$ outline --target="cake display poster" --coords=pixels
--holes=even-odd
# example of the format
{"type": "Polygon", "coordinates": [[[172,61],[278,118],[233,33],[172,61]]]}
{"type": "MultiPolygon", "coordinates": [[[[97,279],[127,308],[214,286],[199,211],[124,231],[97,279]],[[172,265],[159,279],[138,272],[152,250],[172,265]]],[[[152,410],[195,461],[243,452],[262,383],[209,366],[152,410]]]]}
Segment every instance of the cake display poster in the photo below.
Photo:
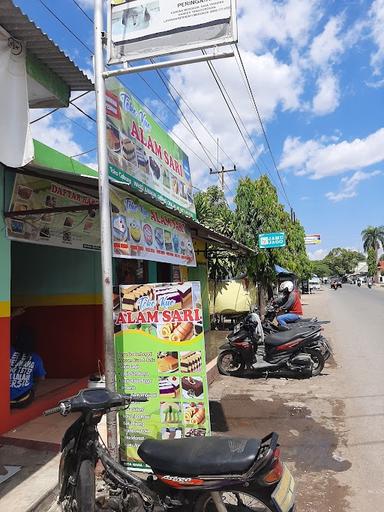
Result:
{"type": "Polygon", "coordinates": [[[120,418],[120,457],[123,463],[133,469],[141,470],[147,468],[137,454],[138,447],[146,439],[173,439],[206,436],[211,434],[205,352],[200,282],[185,282],[165,284],[131,285],[120,286],[120,302],[115,313],[116,371],[117,388],[119,392],[147,396],[148,402],[132,404],[128,409],[119,413],[120,418]]]}
{"type": "Polygon", "coordinates": [[[138,191],[148,193],[162,203],[171,208],[175,208],[189,216],[196,218],[192,189],[191,176],[188,157],[169,135],[157,124],[147,111],[117,79],[111,78],[106,81],[107,146],[109,167],[109,175],[113,180],[127,184],[138,191]]]}
{"type": "Polygon", "coordinates": [[[21,174],[17,174],[14,183],[13,191],[9,210],[15,212],[26,212],[39,209],[41,213],[16,216],[7,219],[7,235],[9,239],[47,245],[79,249],[100,250],[100,228],[98,204],[98,199],[63,185],[50,180],[21,174]],[[74,207],[81,206],[87,208],[81,211],[56,212],[52,209],[64,207],[74,207]]]}
{"type": "Polygon", "coordinates": [[[121,258],[129,258],[149,260],[187,266],[196,266],[196,261],[191,234],[189,228],[185,223],[170,215],[150,205],[131,196],[115,187],[111,187],[112,223],[113,256],[121,258]]]}

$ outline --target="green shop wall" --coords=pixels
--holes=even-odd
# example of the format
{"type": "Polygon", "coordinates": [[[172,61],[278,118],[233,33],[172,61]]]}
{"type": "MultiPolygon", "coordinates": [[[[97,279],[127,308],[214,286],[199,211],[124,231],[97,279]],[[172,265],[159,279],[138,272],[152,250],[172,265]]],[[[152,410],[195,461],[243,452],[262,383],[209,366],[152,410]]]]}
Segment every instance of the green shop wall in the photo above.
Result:
{"type": "Polygon", "coordinates": [[[84,378],[98,370],[98,360],[103,361],[101,287],[101,272],[100,253],[95,252],[45,246],[19,242],[12,242],[12,269],[11,273],[12,293],[12,305],[27,307],[25,314],[14,320],[12,337],[16,335],[21,325],[26,326],[33,331],[36,341],[36,348],[43,359],[48,378],[84,378]]]}

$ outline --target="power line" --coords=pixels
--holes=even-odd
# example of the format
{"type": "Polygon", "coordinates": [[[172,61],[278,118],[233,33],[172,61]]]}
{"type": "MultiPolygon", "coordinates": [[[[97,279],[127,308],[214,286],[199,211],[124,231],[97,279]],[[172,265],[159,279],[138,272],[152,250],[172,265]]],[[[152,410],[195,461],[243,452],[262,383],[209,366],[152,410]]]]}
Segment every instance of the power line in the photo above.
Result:
{"type": "Polygon", "coordinates": [[[76,0],[72,0],[73,2],[78,8],[86,17],[93,25],[93,20],[79,4],[76,0]]]}
{"type": "MultiPolygon", "coordinates": [[[[227,91],[216,70],[211,62],[207,61],[207,64],[215,81],[224,100],[230,113],[241,136],[255,165],[261,174],[261,170],[254,156],[244,135],[240,127],[239,123],[234,114],[231,106],[229,102],[231,102],[238,116],[241,121],[241,118],[234,105],[227,91]]],[[[202,50],[205,55],[205,50],[202,50]]]]}
{"type": "MultiPolygon", "coordinates": [[[[64,107],[58,107],[54,109],[53,109],[47,113],[36,119],[31,122],[30,124],[32,124],[39,121],[63,108],[64,107]]],[[[78,96],[72,100],[70,100],[70,104],[73,104],[73,102],[79,99],[87,94],[92,91],[86,91],[78,96]]]]}
{"type": "Polygon", "coordinates": [[[40,2],[60,24],[66,28],[76,40],[92,54],[93,54],[93,52],[89,47],[89,46],[84,43],[81,38],[74,33],[56,14],[56,13],[49,8],[45,3],[43,0],[39,0],[40,2]]]}
{"type": "Polygon", "coordinates": [[[88,154],[97,150],[97,147],[91,149],[75,155],[70,156],[70,158],[74,158],[82,156],[86,154],[88,154]]]}
{"type": "MultiPolygon", "coordinates": [[[[164,79],[167,83],[168,84],[164,84],[168,93],[171,94],[169,88],[170,86],[174,90],[179,97],[182,102],[186,105],[189,110],[196,119],[216,144],[217,142],[216,138],[210,131],[188,103],[183,96],[166,76],[162,70],[156,70],[157,73],[164,83],[164,79]]],[[[234,166],[235,164],[232,158],[228,155],[224,149],[219,145],[219,147],[227,158],[231,161],[234,166]]],[[[155,63],[154,59],[151,59],[151,62],[155,63]]]]}
{"type": "Polygon", "coordinates": [[[273,164],[277,174],[285,197],[290,208],[292,207],[285,189],[285,187],[279,171],[273,154],[261,116],[258,108],[252,88],[246,70],[242,57],[237,44],[235,45],[237,52],[246,81],[251,98],[261,127],[273,164]]]}

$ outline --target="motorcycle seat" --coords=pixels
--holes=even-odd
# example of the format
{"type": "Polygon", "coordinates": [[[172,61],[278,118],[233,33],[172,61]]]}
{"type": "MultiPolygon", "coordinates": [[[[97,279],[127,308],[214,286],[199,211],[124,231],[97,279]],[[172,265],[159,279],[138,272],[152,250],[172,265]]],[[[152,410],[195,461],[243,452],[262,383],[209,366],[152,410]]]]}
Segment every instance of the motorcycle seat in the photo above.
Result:
{"type": "Polygon", "coordinates": [[[202,476],[213,475],[244,474],[249,470],[255,461],[262,441],[255,439],[201,437],[202,438],[188,438],[172,440],[145,440],[138,449],[138,453],[142,460],[153,469],[155,473],[178,476],[202,476]]]}
{"type": "Polygon", "coordinates": [[[300,327],[294,328],[287,331],[281,332],[272,333],[265,336],[265,345],[279,346],[289,342],[309,335],[320,330],[320,328],[316,328],[313,326],[309,326],[304,328],[300,327]]]}

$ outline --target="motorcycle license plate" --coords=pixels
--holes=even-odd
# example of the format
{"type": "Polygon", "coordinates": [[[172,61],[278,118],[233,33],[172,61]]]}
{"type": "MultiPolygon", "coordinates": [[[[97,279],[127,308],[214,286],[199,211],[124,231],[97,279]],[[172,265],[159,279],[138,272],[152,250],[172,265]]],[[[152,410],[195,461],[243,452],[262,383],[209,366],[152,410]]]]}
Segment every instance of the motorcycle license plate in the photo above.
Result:
{"type": "Polygon", "coordinates": [[[292,475],[286,465],[284,463],[284,470],[283,475],[278,485],[272,495],[272,499],[274,503],[277,507],[280,512],[290,512],[294,504],[295,498],[294,492],[295,484],[294,479],[292,475]]]}

